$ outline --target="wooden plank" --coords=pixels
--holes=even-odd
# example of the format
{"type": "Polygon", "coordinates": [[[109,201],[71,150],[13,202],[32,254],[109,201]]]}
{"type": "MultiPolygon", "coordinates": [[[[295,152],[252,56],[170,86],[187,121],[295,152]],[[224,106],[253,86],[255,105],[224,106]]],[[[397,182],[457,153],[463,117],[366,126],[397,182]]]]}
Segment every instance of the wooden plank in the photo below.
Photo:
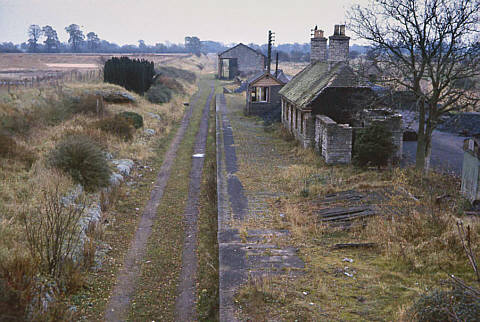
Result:
{"type": "Polygon", "coordinates": [[[323,217],[327,217],[346,214],[350,214],[359,212],[367,210],[371,210],[370,209],[369,207],[361,206],[358,206],[354,207],[347,207],[349,208],[344,207],[340,207],[328,208],[316,211],[315,210],[315,214],[316,214],[323,217]]]}
{"type": "Polygon", "coordinates": [[[334,216],[320,219],[321,222],[342,221],[346,221],[359,219],[368,217],[372,216],[376,214],[373,210],[367,210],[362,212],[344,215],[334,216]]]}

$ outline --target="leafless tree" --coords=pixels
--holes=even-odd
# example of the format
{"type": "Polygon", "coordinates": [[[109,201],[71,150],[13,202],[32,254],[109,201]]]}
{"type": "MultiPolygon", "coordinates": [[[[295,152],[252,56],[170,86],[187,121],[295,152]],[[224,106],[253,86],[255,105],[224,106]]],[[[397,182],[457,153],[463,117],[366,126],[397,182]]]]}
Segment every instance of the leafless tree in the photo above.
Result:
{"type": "Polygon", "coordinates": [[[415,97],[419,123],[418,128],[418,141],[416,161],[417,169],[428,170],[430,165],[431,143],[432,134],[442,115],[454,110],[462,110],[469,106],[475,107],[478,101],[473,80],[479,76],[480,59],[479,55],[480,0],[371,0],[367,6],[353,6],[349,12],[350,28],[358,37],[368,41],[375,49],[377,60],[384,73],[383,81],[385,86],[397,90],[405,90],[411,92],[415,97]]]}

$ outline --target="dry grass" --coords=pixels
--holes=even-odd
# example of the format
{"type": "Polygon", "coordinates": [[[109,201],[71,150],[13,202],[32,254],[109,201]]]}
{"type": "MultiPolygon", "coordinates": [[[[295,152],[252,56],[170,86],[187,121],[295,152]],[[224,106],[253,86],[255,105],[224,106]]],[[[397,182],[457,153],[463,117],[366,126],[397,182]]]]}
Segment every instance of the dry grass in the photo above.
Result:
{"type": "MultiPolygon", "coordinates": [[[[28,265],[19,264],[31,261],[31,256],[23,251],[26,247],[26,240],[18,212],[27,205],[35,204],[41,195],[41,190],[32,188],[41,187],[38,183],[51,184],[54,177],[46,175],[45,162],[49,153],[61,139],[69,135],[79,134],[88,136],[117,159],[131,159],[140,164],[149,164],[153,158],[158,158],[159,144],[171,136],[185,112],[183,104],[196,89],[196,84],[182,83],[185,92],[184,96],[175,95],[171,102],[160,105],[152,104],[142,97],[130,92],[137,102],[131,104],[105,104],[105,114],[83,113],[83,109],[74,113],[60,114],[69,110],[73,98],[86,99],[84,108],[90,110],[91,96],[100,91],[126,91],[120,87],[101,83],[68,83],[58,87],[16,89],[9,92],[0,92],[0,118],[12,120],[1,132],[7,136],[11,146],[21,147],[36,157],[32,166],[25,166],[25,162],[19,155],[9,151],[0,157],[0,262],[4,263],[0,270],[0,294],[4,289],[4,282],[12,273],[16,276],[27,276],[28,265]],[[103,132],[93,126],[98,120],[124,111],[135,112],[143,117],[144,127],[136,130],[129,142],[108,133],[103,132]],[[8,265],[13,254],[23,255],[8,265]],[[156,134],[146,134],[143,129],[153,129],[156,134]]],[[[12,309],[7,313],[22,317],[25,311],[25,306],[32,298],[22,288],[28,289],[24,282],[20,281],[15,291],[6,298],[0,296],[0,311],[4,312],[3,308],[5,303],[12,309]],[[13,302],[25,303],[17,307],[10,305],[13,302]],[[18,296],[26,300],[22,302],[18,296]]],[[[112,220],[110,212],[117,209],[116,204],[120,196],[124,197],[123,192],[114,190],[109,192],[87,194],[87,205],[99,201],[104,211],[102,221],[112,220]]],[[[84,264],[87,268],[91,266],[96,246],[104,234],[105,228],[100,225],[87,231],[88,239],[83,250],[86,260],[84,264]]],[[[73,268],[66,271],[70,278],[65,282],[70,290],[82,289],[84,274],[73,268]]],[[[206,61],[205,57],[198,58],[180,57],[181,61],[190,60],[182,67],[194,70],[200,69],[195,65],[206,61]]],[[[59,317],[58,310],[67,308],[60,305],[51,307],[59,317]]],[[[66,295],[58,291],[55,296],[61,297],[66,295]]],[[[67,191],[73,187],[72,183],[67,187],[67,191]]],[[[32,62],[32,68],[39,62],[32,62]]],[[[27,59],[35,58],[27,55],[27,59]]],[[[1,122],[0,127],[6,126],[1,122]]],[[[81,59],[78,63],[84,63],[81,59]]],[[[0,61],[6,57],[2,56],[0,61]]]]}

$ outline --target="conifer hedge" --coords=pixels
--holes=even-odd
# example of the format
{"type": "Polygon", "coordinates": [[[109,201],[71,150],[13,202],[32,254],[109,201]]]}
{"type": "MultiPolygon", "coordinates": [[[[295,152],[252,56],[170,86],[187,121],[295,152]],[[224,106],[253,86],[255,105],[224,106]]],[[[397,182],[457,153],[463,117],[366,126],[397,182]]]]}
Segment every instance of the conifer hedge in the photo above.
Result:
{"type": "Polygon", "coordinates": [[[141,95],[142,95],[149,89],[153,82],[153,77],[155,76],[154,63],[143,59],[131,59],[127,57],[113,57],[105,63],[104,70],[104,81],[110,83],[119,85],[130,91],[133,91],[141,95]]]}

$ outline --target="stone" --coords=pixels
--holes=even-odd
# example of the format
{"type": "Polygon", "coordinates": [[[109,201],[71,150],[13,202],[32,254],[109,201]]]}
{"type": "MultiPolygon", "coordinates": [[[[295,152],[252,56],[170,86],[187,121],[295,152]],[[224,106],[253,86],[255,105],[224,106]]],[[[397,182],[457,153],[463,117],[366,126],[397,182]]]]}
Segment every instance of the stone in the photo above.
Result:
{"type": "Polygon", "coordinates": [[[118,173],[114,172],[113,172],[110,177],[109,181],[111,186],[116,186],[120,184],[124,179],[122,175],[118,173]]]}
{"type": "Polygon", "coordinates": [[[121,174],[125,175],[129,175],[133,167],[134,163],[132,160],[128,159],[120,159],[118,160],[113,160],[112,163],[116,165],[117,169],[120,173],[121,174]]]}
{"type": "Polygon", "coordinates": [[[157,121],[161,121],[162,119],[162,118],[159,114],[148,112],[147,113],[148,115],[153,118],[159,120],[157,121]]]}
{"type": "Polygon", "coordinates": [[[145,134],[151,136],[155,135],[155,130],[153,129],[145,129],[144,132],[145,134]]]}
{"type": "Polygon", "coordinates": [[[126,92],[122,92],[116,91],[118,92],[101,93],[101,94],[106,102],[115,103],[135,103],[136,101],[134,97],[128,93],[126,92]]]}

